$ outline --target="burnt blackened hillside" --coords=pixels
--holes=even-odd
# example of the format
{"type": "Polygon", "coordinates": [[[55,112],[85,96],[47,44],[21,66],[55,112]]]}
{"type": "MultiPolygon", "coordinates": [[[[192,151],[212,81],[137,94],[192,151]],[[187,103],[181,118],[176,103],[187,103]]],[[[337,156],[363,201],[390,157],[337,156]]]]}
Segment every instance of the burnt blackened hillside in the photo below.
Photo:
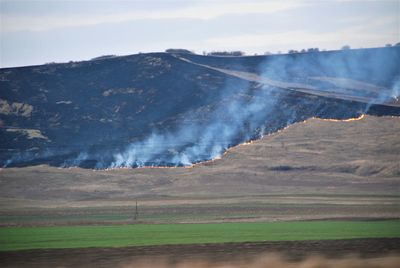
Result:
{"type": "Polygon", "coordinates": [[[304,76],[318,76],[322,75],[329,76],[338,76],[351,79],[358,80],[386,87],[391,87],[396,77],[398,78],[400,74],[400,47],[393,47],[332,51],[322,52],[300,53],[265,56],[224,57],[203,56],[192,54],[188,55],[184,55],[184,57],[198,63],[229,69],[256,73],[265,72],[265,68],[271,67],[271,64],[280,64],[275,68],[278,76],[286,76],[286,79],[294,79],[304,76]]]}
{"type": "Polygon", "coordinates": [[[0,74],[0,147],[0,160],[3,166],[20,166],[46,163],[57,166],[79,166],[91,168],[155,165],[186,165],[220,156],[228,148],[237,144],[277,130],[289,124],[312,117],[335,118],[341,119],[358,116],[363,113],[382,115],[399,115],[400,111],[397,101],[398,92],[400,52],[399,47],[348,51],[255,57],[216,57],[159,53],[143,54],[82,62],[1,69],[0,74]]]}

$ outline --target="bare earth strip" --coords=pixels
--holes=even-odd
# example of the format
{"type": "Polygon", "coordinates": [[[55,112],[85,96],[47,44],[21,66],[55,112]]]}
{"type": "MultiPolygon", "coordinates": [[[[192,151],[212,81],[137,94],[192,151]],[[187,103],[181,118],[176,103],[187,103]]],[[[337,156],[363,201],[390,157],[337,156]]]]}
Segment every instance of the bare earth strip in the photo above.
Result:
{"type": "MultiPolygon", "coordinates": [[[[364,258],[382,258],[378,263],[383,265],[374,267],[397,267],[381,264],[385,256],[400,254],[400,238],[378,238],[373,239],[330,240],[316,241],[257,242],[190,245],[176,245],[118,248],[95,248],[77,249],[35,250],[8,252],[0,252],[0,264],[4,267],[185,267],[176,264],[185,263],[207,262],[213,266],[199,266],[203,267],[214,267],[218,263],[227,263],[241,267],[249,267],[239,265],[244,263],[248,265],[255,258],[268,254],[279,253],[284,260],[289,262],[296,262],[311,256],[321,256],[328,259],[332,258],[337,259],[345,258],[350,255],[364,258]],[[140,262],[148,265],[137,266],[140,262]]],[[[354,267],[366,267],[367,261],[359,262],[365,266],[351,266],[354,267]]],[[[328,267],[326,266],[309,266],[313,267],[328,267]]],[[[393,260],[398,262],[399,258],[393,260]]]]}
{"type": "MultiPolygon", "coordinates": [[[[219,68],[194,62],[182,57],[176,56],[175,57],[186,62],[200,66],[242,79],[267,85],[286,90],[302,92],[303,93],[335,98],[346,100],[358,101],[366,103],[370,103],[374,101],[374,98],[366,97],[367,93],[375,92],[387,92],[389,95],[391,90],[379,87],[375,85],[354,80],[342,78],[324,77],[309,77],[309,79],[327,81],[331,82],[340,88],[341,87],[340,91],[349,92],[345,93],[341,93],[336,89],[332,89],[331,91],[321,90],[311,85],[300,83],[284,82],[270,79],[258,74],[234,70],[219,68]],[[354,89],[360,90],[366,95],[362,96],[345,88],[349,86],[354,89]]],[[[389,106],[400,107],[400,102],[397,98],[393,98],[388,95],[387,98],[392,100],[384,102],[384,104],[389,106]]]]}

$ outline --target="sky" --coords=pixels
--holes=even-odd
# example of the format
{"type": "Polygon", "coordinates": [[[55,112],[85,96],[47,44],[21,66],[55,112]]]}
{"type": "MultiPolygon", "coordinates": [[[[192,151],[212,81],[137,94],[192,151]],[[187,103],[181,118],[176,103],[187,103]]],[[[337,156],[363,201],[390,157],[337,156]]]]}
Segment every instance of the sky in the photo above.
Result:
{"type": "Polygon", "coordinates": [[[86,60],[103,55],[125,55],[149,52],[160,52],[170,48],[185,48],[201,54],[205,51],[240,50],[248,54],[257,54],[285,52],[291,49],[297,50],[314,47],[327,50],[338,49],[345,45],[349,45],[353,48],[377,47],[400,42],[400,0],[226,0],[50,0],[0,0],[0,67],[9,67],[42,64],[50,62],[62,62],[86,60]]]}

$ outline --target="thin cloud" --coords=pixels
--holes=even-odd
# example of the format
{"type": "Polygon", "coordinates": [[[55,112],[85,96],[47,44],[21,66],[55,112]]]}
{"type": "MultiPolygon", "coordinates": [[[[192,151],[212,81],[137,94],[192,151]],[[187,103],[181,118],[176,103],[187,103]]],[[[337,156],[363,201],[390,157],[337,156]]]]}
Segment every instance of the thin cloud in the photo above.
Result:
{"type": "Polygon", "coordinates": [[[82,60],[105,54],[115,54],[119,55],[159,51],[172,47],[184,47],[198,52],[231,49],[254,53],[283,51],[313,47],[336,49],[348,44],[354,48],[380,46],[390,43],[398,43],[400,34],[400,0],[381,0],[377,1],[359,0],[344,1],[340,0],[285,0],[281,1],[269,0],[203,0],[62,0],[0,0],[0,35],[0,67],[18,66],[56,61],[82,60]]]}
{"type": "Polygon", "coordinates": [[[398,29],[391,27],[387,27],[378,34],[374,31],[378,28],[399,21],[393,17],[391,18],[383,18],[379,20],[373,21],[366,25],[360,25],[351,27],[338,31],[322,33],[316,33],[309,31],[301,30],[289,31],[280,33],[262,34],[249,34],[217,38],[211,38],[206,41],[206,45],[220,49],[239,49],[245,47],[249,50],[258,50],[261,46],[267,50],[298,49],[306,48],[312,43],[314,47],[318,46],[329,49],[337,49],[346,44],[356,47],[368,46],[372,47],[377,46],[382,46],[388,43],[393,43],[398,42],[398,29]]]}
{"type": "Polygon", "coordinates": [[[225,1],[207,1],[203,4],[169,10],[137,10],[107,14],[90,14],[84,15],[80,14],[74,15],[67,14],[56,16],[47,16],[39,17],[35,15],[29,16],[14,15],[10,14],[3,15],[1,31],[8,32],[28,30],[33,31],[40,31],[66,27],[74,27],[87,26],[108,23],[116,23],[128,21],[155,19],[153,20],[170,19],[194,19],[207,20],[226,15],[237,14],[257,14],[255,13],[269,14],[299,7],[306,4],[304,2],[287,0],[278,2],[273,1],[259,2],[249,2],[245,3],[225,1]]]}

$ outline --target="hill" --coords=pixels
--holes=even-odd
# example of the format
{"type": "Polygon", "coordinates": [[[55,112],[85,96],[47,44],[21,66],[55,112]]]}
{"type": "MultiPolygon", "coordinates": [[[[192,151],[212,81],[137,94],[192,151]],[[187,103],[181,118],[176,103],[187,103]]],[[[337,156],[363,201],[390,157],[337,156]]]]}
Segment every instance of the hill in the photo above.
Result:
{"type": "Polygon", "coordinates": [[[129,200],[136,197],[189,196],[212,196],[219,197],[282,194],[289,195],[293,194],[378,195],[398,195],[400,171],[400,135],[400,117],[381,117],[367,116],[361,119],[346,122],[314,119],[292,125],[281,131],[265,137],[257,141],[232,148],[221,159],[196,165],[190,168],[149,168],[100,170],[94,171],[81,168],[62,169],[45,166],[18,168],[8,168],[0,170],[0,186],[3,191],[2,197],[12,201],[19,200],[79,201],[90,200],[129,200]]]}
{"type": "Polygon", "coordinates": [[[313,119],[297,123],[257,141],[233,147],[219,159],[188,167],[148,168],[97,170],[82,168],[58,168],[45,165],[7,168],[0,169],[0,226],[21,225],[67,225],[121,223],[131,223],[136,203],[139,202],[139,222],[150,223],[165,223],[298,220],[321,219],[376,219],[399,218],[400,162],[399,153],[400,135],[400,117],[388,117],[364,116],[363,118],[345,121],[313,119]]]}
{"type": "Polygon", "coordinates": [[[16,167],[43,164],[60,167],[76,166],[101,169],[113,167],[168,166],[185,166],[219,157],[230,147],[272,133],[289,125],[313,117],[343,119],[357,117],[364,113],[374,115],[400,115],[398,98],[400,47],[286,55],[243,57],[216,57],[185,54],[153,53],[100,59],[89,61],[0,69],[0,127],[1,146],[0,159],[4,167],[16,167]]]}

